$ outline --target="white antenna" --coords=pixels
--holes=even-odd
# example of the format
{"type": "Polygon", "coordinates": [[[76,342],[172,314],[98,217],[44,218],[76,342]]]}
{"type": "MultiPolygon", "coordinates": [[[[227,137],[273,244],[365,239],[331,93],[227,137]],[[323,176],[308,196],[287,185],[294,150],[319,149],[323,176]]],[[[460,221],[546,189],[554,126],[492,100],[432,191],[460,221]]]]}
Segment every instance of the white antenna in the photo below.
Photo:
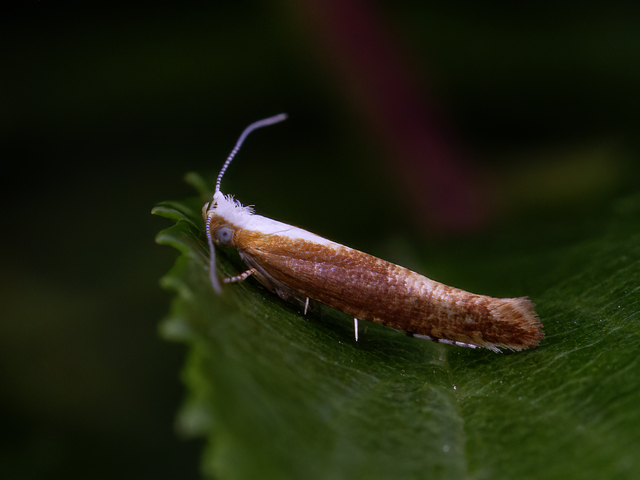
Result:
{"type": "Polygon", "coordinates": [[[231,152],[222,167],[216,181],[215,193],[220,191],[221,180],[228,166],[239,150],[247,136],[256,129],[278,123],[288,118],[286,113],[282,113],[277,115],[264,119],[255,122],[246,127],[240,136],[231,152]]]}
{"type": "MultiPolygon", "coordinates": [[[[220,191],[221,180],[227,168],[239,150],[247,136],[253,131],[259,128],[277,123],[287,119],[285,112],[277,115],[264,119],[255,122],[246,127],[240,136],[231,152],[223,165],[217,178],[214,195],[220,191]]],[[[212,286],[216,293],[221,294],[222,292],[220,281],[217,276],[215,249],[213,240],[210,229],[210,221],[206,221],[206,234],[210,252],[209,275],[212,286]]],[[[210,205],[213,206],[213,200],[210,205]]]]}
{"type": "Polygon", "coordinates": [[[214,290],[217,294],[222,294],[222,290],[220,282],[217,276],[215,249],[212,238],[210,230],[210,223],[208,220],[206,223],[206,234],[208,242],[210,254],[209,273],[210,281],[212,286],[214,290]]]}

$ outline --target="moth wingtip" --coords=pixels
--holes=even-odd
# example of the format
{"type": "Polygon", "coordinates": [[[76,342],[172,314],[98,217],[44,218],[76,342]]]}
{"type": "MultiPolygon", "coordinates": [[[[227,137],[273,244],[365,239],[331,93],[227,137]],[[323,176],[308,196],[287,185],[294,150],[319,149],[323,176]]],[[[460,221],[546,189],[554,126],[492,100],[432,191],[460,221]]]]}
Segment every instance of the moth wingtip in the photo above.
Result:
{"type": "Polygon", "coordinates": [[[502,323],[505,330],[510,332],[510,336],[513,340],[495,346],[498,348],[504,348],[514,351],[518,351],[536,347],[544,337],[542,326],[538,316],[535,311],[535,304],[527,297],[517,297],[500,299],[491,308],[493,314],[500,323],[502,323]]]}

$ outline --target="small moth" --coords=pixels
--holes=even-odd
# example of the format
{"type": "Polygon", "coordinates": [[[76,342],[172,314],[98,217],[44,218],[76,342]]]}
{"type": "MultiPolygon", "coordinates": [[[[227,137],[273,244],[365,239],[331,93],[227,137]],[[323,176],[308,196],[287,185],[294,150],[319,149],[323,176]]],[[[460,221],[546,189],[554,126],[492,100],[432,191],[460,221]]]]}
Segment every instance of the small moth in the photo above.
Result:
{"type": "Polygon", "coordinates": [[[356,342],[358,338],[358,320],[374,321],[401,331],[409,335],[444,343],[474,348],[483,347],[499,353],[500,349],[521,350],[537,346],[544,335],[531,301],[526,298],[497,298],[474,294],[439,283],[410,270],[326,239],[305,230],[255,214],[251,207],[243,206],[230,195],[224,195],[220,189],[221,180],[227,168],[248,135],[254,130],[287,119],[284,113],[252,123],[244,130],[219,173],[212,200],[202,207],[210,253],[209,275],[214,292],[222,293],[221,283],[235,283],[253,276],[263,285],[283,298],[297,299],[302,303],[306,314],[310,299],[347,313],[354,318],[356,342]],[[214,243],[235,248],[248,268],[240,274],[219,280],[217,275],[214,243]]]}

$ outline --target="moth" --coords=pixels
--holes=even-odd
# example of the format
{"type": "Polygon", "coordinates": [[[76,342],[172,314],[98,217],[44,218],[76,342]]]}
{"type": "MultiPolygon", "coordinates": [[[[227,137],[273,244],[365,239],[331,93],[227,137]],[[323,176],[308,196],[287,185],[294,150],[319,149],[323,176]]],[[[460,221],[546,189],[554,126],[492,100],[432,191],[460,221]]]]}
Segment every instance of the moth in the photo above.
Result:
{"type": "Polygon", "coordinates": [[[214,292],[222,293],[221,283],[241,282],[252,275],[263,285],[283,298],[292,298],[303,302],[305,315],[311,299],[346,313],[354,319],[356,342],[358,338],[358,320],[365,320],[377,322],[413,336],[443,343],[474,348],[481,347],[497,352],[503,349],[517,351],[537,346],[543,337],[542,327],[529,298],[496,298],[471,293],[442,284],[410,270],[324,238],[305,230],[256,214],[251,207],[244,206],[230,195],[223,194],[220,189],[221,179],[246,138],[253,130],[285,120],[285,113],[254,122],[244,130],[219,173],[212,200],[204,205],[202,210],[210,254],[209,275],[214,292]],[[235,248],[248,269],[234,276],[219,279],[216,271],[215,243],[235,248]]]}

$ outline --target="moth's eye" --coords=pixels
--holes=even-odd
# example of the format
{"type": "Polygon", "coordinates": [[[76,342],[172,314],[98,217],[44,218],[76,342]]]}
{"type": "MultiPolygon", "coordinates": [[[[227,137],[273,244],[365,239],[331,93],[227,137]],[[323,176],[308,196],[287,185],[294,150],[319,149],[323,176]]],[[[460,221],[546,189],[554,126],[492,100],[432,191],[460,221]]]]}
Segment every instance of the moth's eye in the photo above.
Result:
{"type": "Polygon", "coordinates": [[[216,237],[217,241],[223,244],[228,245],[232,242],[234,234],[233,229],[227,226],[223,226],[218,229],[216,233],[216,237]]]}

